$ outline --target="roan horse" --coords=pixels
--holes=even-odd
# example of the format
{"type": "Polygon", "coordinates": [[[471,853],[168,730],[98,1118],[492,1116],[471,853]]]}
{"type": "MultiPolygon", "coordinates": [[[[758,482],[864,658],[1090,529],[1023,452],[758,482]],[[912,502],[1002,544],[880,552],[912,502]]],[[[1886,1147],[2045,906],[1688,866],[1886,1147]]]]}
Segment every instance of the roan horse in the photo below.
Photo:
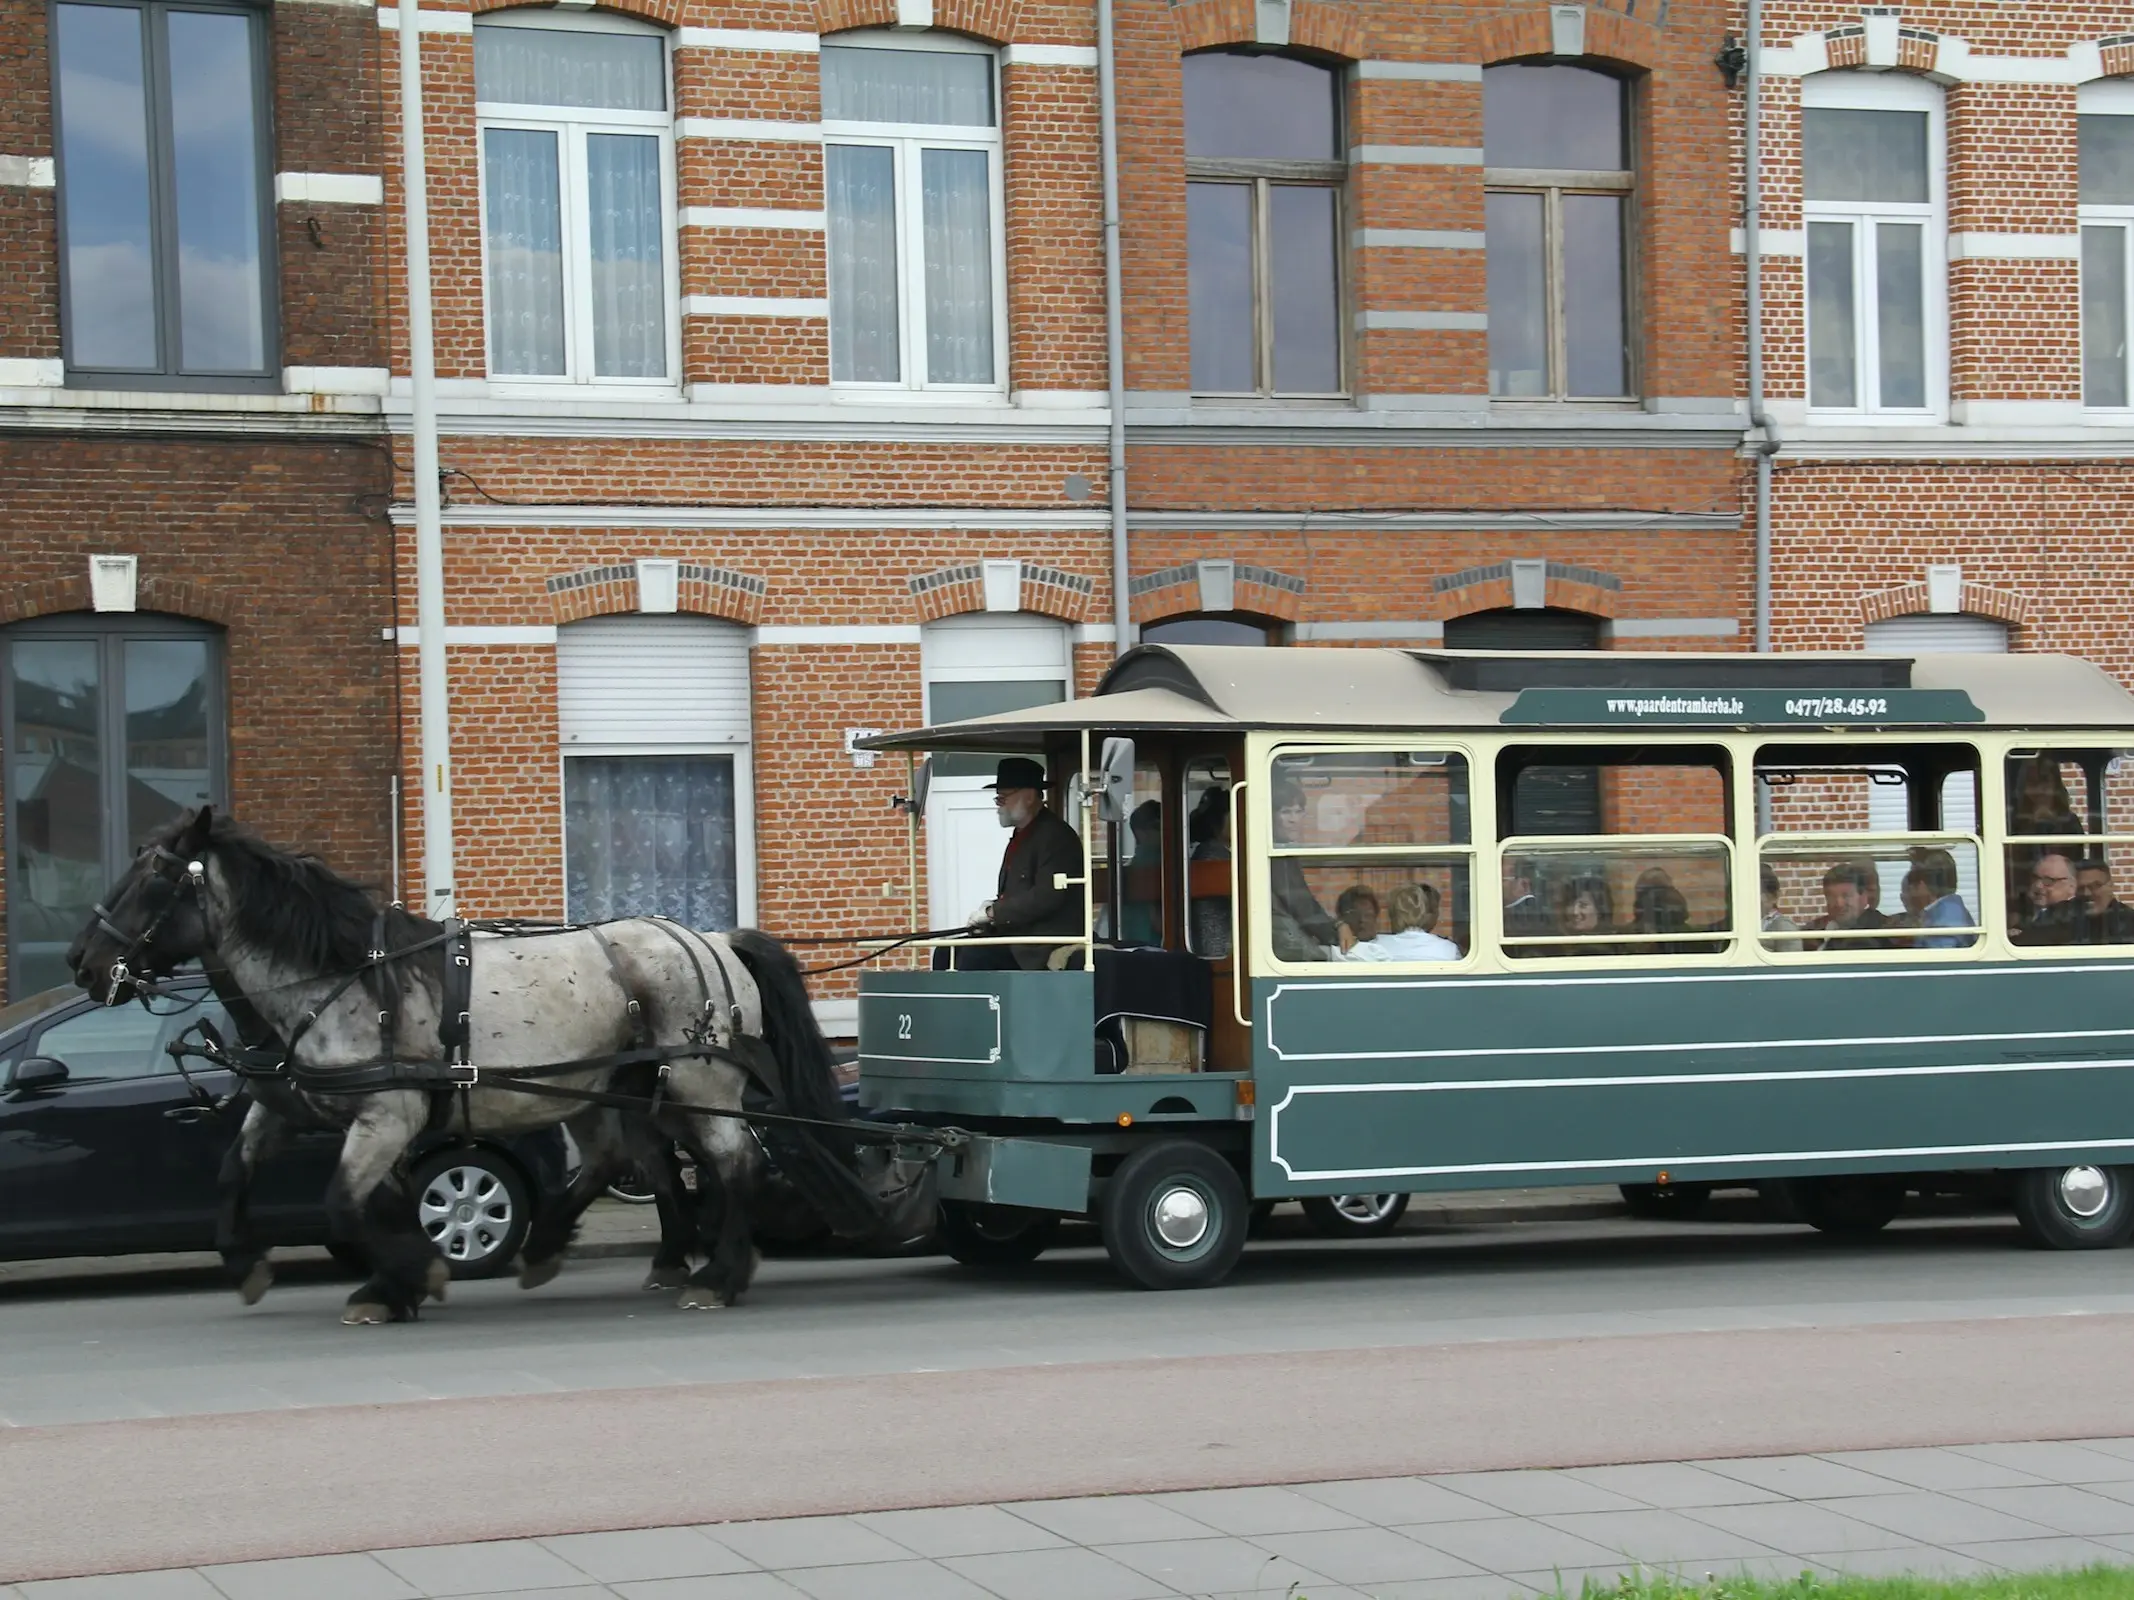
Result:
{"type": "MultiPolygon", "coordinates": [[[[77,982],[105,1004],[122,1004],[188,961],[201,960],[235,1019],[286,1043],[287,1069],[264,1079],[224,1178],[243,1183],[290,1118],[347,1130],[326,1206],[335,1237],[361,1251],[373,1273],[351,1296],[342,1320],[359,1325],[412,1319],[426,1297],[444,1298],[447,1264],[416,1224],[403,1155],[424,1129],[514,1134],[567,1121],[586,1159],[559,1214],[540,1218],[522,1254],[522,1284],[552,1277],[579,1215],[622,1162],[681,1145],[697,1163],[697,1234],[707,1259],[686,1281],[680,1304],[697,1309],[734,1304],[755,1270],[748,1219],[769,1143],[784,1170],[840,1233],[904,1236],[933,1204],[923,1172],[828,1125],[848,1122],[797,965],[768,935],[700,933],[657,918],[519,931],[476,930],[455,944],[449,926],[376,904],[316,858],[279,851],[205,808],[168,826],[140,852],[68,952],[77,982]],[[741,1114],[773,1113],[761,1140],[741,1114]]],[[[263,1260],[243,1236],[241,1195],[228,1254],[254,1300],[267,1283],[263,1260]]],[[[672,1159],[656,1159],[668,1187],[663,1215],[673,1220],[680,1195],[672,1159]]]]}

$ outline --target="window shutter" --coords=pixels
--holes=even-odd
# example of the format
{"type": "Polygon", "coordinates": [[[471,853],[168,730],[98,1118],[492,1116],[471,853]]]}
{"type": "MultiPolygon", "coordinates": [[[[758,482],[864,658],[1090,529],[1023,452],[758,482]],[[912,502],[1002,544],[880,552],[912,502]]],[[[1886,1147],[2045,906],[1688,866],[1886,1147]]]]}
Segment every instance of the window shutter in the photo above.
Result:
{"type": "Polygon", "coordinates": [[[586,620],[560,629],[557,646],[559,738],[565,752],[693,750],[747,746],[751,739],[751,693],[747,629],[706,618],[629,616],[586,620]]]}

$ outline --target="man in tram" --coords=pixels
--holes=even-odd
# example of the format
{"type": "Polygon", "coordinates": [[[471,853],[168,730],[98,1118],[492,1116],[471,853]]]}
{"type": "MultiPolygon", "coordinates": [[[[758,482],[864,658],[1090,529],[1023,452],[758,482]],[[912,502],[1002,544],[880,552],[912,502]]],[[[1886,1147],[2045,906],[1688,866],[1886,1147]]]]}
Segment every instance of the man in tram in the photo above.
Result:
{"type": "MultiPolygon", "coordinates": [[[[1877,908],[1878,879],[1870,864],[1856,860],[1839,861],[1827,870],[1822,881],[1827,915],[1812,926],[1828,933],[1884,928],[1889,919],[1877,908]]],[[[1887,940],[1839,938],[1824,940],[1817,948],[1841,953],[1852,950],[1886,948],[1887,940]]]]}
{"type": "MultiPolygon", "coordinates": [[[[1347,923],[1327,913],[1310,888],[1300,861],[1296,857],[1276,856],[1270,863],[1269,881],[1272,940],[1276,956],[1289,961],[1337,960],[1357,943],[1357,934],[1347,923]]],[[[1304,792],[1293,784],[1279,784],[1272,791],[1274,839],[1278,845],[1302,844],[1308,810],[1304,792]]]]}
{"type": "MultiPolygon", "coordinates": [[[[1078,881],[1056,888],[1055,876],[1079,881],[1083,868],[1081,839],[1072,826],[1045,806],[1045,768],[1035,760],[1013,756],[999,762],[992,788],[999,825],[1011,831],[1000,866],[995,899],[988,902],[972,925],[972,932],[989,937],[1078,938],[1084,935],[1083,890],[1078,881]]],[[[1024,945],[984,946],[957,953],[955,965],[962,970],[1043,969],[1058,945],[1050,942],[1024,945]]]]}
{"type": "Polygon", "coordinates": [[[2118,900],[2115,893],[2111,865],[2100,856],[2080,861],[2077,867],[2078,900],[2082,908],[2086,942],[2094,944],[2117,944],[2134,943],[2134,911],[2118,900]]]}

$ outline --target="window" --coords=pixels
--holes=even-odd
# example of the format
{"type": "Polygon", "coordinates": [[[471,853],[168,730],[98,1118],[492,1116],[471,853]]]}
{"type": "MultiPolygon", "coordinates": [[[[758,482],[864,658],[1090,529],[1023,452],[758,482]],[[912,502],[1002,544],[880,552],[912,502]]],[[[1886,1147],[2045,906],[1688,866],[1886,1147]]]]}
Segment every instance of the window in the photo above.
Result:
{"type": "Polygon", "coordinates": [[[1501,399],[1620,399],[1635,393],[1630,296],[1633,180],[1628,83],[1593,69],[1563,65],[1511,64],[1484,69],[1487,290],[1491,395],[1501,399]]]}
{"type": "Polygon", "coordinates": [[[1233,847],[1230,828],[1231,776],[1228,760],[1221,757],[1199,757],[1186,762],[1181,785],[1181,812],[1185,861],[1186,941],[1189,951],[1218,961],[1231,956],[1233,906],[1229,888],[1233,847]]]}
{"type": "Polygon", "coordinates": [[[1269,627],[1260,620],[1237,614],[1203,614],[1168,618],[1139,629],[1139,642],[1177,645],[1214,644],[1258,647],[1270,644],[1269,627]]]}
{"type": "Polygon", "coordinates": [[[999,119],[994,55],[979,45],[945,35],[877,41],[868,35],[843,35],[821,48],[832,380],[842,385],[919,389],[1004,389],[1005,309],[999,119]]]}
{"type": "Polygon", "coordinates": [[[157,1048],[168,1019],[166,1014],[142,1006],[88,1010],[50,1025],[41,1031],[31,1053],[65,1063],[70,1082],[121,1080],[153,1076],[176,1071],[171,1056],[157,1048]]]}
{"type": "Polygon", "coordinates": [[[2128,265],[2134,246],[2134,87],[2118,82],[2083,85],[2078,115],[2083,403],[2095,409],[2126,409],[2134,405],[2128,362],[2129,307],[2134,281],[2128,265]]]}
{"type": "Polygon", "coordinates": [[[2007,901],[2011,937],[2019,948],[2055,948],[2134,944],[2134,913],[2119,898],[2134,882],[2134,751],[2111,748],[2055,748],[2011,751],[2005,768],[2007,901]]]}
{"type": "Polygon", "coordinates": [[[1732,942],[1728,756],[1724,750],[1703,746],[1582,747],[1546,744],[1505,747],[1497,761],[1496,790],[1502,848],[1503,940],[1507,956],[1518,959],[1636,955],[1656,959],[1724,952],[1732,942]],[[1544,811],[1537,820],[1535,797],[1561,793],[1565,775],[1592,775],[1596,805],[1581,839],[1561,825],[1527,833],[1534,821],[1566,822],[1544,811]]]}
{"type": "Polygon", "coordinates": [[[671,242],[675,214],[671,119],[665,39],[617,18],[583,23],[543,11],[538,26],[487,18],[475,26],[475,77],[479,124],[489,372],[493,378],[671,384],[677,363],[678,285],[671,242]]]}
{"type": "Polygon", "coordinates": [[[1184,57],[1191,384],[1197,395],[1335,396],[1345,389],[1341,314],[1345,151],[1341,123],[1341,78],[1331,67],[1288,55],[1219,51],[1184,57]]]}
{"type": "Polygon", "coordinates": [[[66,364],[72,381],[147,387],[250,387],[271,380],[278,364],[273,329],[272,223],[263,11],[205,4],[68,2],[53,7],[66,364]]]}
{"type": "Polygon", "coordinates": [[[1941,218],[1941,91],[1923,80],[1890,75],[1817,74],[1804,85],[1803,174],[1806,244],[1808,404],[1813,410],[1916,415],[1938,410],[1941,395],[1945,223],[1941,218]]]}
{"type": "Polygon", "coordinates": [[[101,896],[149,835],[186,809],[223,800],[224,734],[220,641],[204,629],[132,615],[117,623],[83,616],[19,624],[5,633],[5,676],[0,678],[0,727],[4,727],[5,761],[0,786],[6,797],[8,984],[15,997],[71,982],[63,954],[101,896]]]}
{"type": "Polygon", "coordinates": [[[1471,886],[1473,865],[1467,759],[1456,751],[1339,751],[1279,754],[1274,762],[1265,802],[1272,842],[1266,909],[1274,956],[1285,962],[1423,963],[1459,961],[1472,949],[1471,886]]]}
{"type": "MultiPolygon", "coordinates": [[[[1500,800],[1500,826],[1518,835],[1583,835],[1601,832],[1600,772],[1595,767],[1537,762],[1521,765],[1511,795],[1500,800]]],[[[1443,640],[1447,649],[1514,651],[1595,651],[1601,649],[1600,619],[1581,612],[1549,608],[1488,610],[1446,620],[1443,640]]]]}

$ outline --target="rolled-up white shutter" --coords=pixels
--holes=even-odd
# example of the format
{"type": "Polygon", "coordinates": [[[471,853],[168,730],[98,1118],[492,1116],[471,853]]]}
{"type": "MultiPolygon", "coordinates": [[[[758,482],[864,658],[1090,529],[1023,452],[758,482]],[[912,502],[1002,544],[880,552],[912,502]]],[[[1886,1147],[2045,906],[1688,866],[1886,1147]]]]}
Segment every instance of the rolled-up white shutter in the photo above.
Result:
{"type": "Polygon", "coordinates": [[[559,736],[564,752],[678,750],[747,746],[752,736],[748,632],[735,624],[691,616],[628,616],[588,619],[559,629],[557,648],[559,736]]]}
{"type": "Polygon", "coordinates": [[[2006,653],[2008,649],[2008,627],[1998,620],[1971,614],[1921,614],[1894,618],[1866,625],[1866,651],[1881,654],[1984,653],[2006,653]]]}

